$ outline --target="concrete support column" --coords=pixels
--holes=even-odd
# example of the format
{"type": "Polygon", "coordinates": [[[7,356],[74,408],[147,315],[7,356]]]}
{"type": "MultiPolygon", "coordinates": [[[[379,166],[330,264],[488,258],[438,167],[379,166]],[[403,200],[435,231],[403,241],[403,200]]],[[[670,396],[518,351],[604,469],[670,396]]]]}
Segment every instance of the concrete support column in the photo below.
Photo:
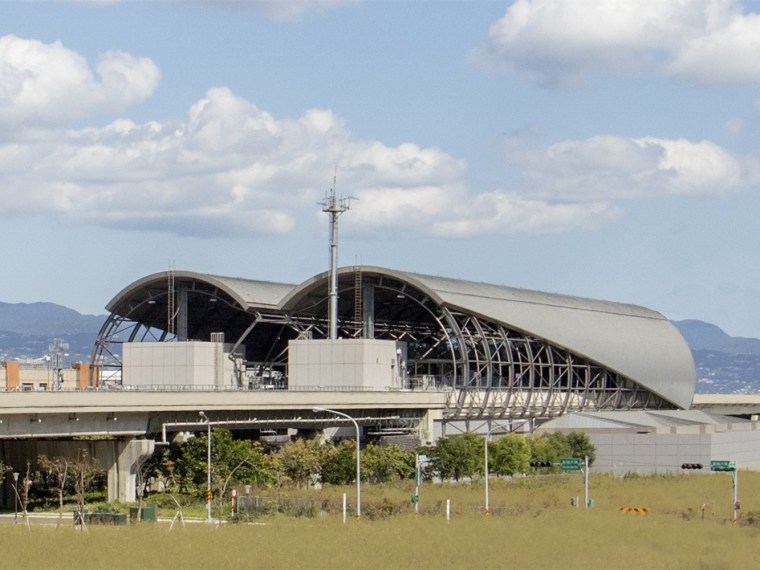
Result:
{"type": "Polygon", "coordinates": [[[136,490],[137,474],[140,464],[140,460],[153,454],[155,447],[155,441],[147,439],[137,439],[128,441],[115,441],[113,449],[112,462],[108,472],[108,501],[118,501],[122,503],[129,503],[136,501],[136,490]]]}
{"type": "Polygon", "coordinates": [[[420,442],[423,444],[430,443],[434,443],[435,439],[435,425],[436,421],[441,422],[443,415],[443,410],[437,409],[428,409],[420,421],[419,428],[420,442]]]}

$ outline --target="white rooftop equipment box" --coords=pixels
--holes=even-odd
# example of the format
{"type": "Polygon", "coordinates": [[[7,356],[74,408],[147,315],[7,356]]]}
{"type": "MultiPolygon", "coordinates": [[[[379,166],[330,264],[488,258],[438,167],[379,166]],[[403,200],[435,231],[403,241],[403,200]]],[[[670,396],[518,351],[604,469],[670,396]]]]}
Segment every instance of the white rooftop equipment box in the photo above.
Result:
{"type": "Polygon", "coordinates": [[[244,378],[243,359],[244,347],[238,347],[234,361],[228,357],[232,345],[219,342],[209,342],[192,340],[171,342],[140,342],[123,344],[122,385],[127,386],[151,386],[236,387],[240,384],[238,378],[244,378]]]}
{"type": "Polygon", "coordinates": [[[405,374],[407,355],[407,343],[394,341],[371,339],[348,339],[290,340],[288,352],[288,389],[319,387],[325,388],[381,390],[390,389],[399,389],[405,387],[405,374]]]}

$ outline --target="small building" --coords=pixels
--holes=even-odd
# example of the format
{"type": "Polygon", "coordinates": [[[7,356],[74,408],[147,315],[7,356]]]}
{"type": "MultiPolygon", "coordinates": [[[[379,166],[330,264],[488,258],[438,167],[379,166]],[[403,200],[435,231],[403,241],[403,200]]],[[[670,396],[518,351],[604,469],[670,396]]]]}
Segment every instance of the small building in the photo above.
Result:
{"type": "Polygon", "coordinates": [[[15,361],[0,362],[0,390],[9,391],[42,391],[58,389],[83,389],[91,386],[90,374],[92,367],[87,363],[77,363],[68,368],[54,369],[46,363],[15,361]],[[60,387],[57,376],[60,371],[60,387]]]}
{"type": "Polygon", "coordinates": [[[130,342],[123,344],[123,362],[121,382],[124,387],[159,388],[184,387],[188,389],[204,388],[208,389],[239,388],[247,381],[240,351],[233,352],[234,346],[217,341],[186,340],[173,342],[153,343],[130,342]]]}
{"type": "Polygon", "coordinates": [[[564,416],[547,421],[535,431],[541,433],[582,431],[588,435],[591,442],[596,448],[596,459],[592,470],[620,475],[631,473],[647,474],[680,471],[683,464],[701,464],[707,469],[713,460],[735,461],[737,468],[760,469],[760,422],[713,414],[697,410],[658,410],[647,411],[572,412],[564,416]]]}
{"type": "Polygon", "coordinates": [[[293,340],[289,341],[288,382],[288,389],[331,388],[366,390],[402,389],[405,385],[404,371],[406,359],[406,343],[374,339],[320,339],[318,340],[293,340]]]}

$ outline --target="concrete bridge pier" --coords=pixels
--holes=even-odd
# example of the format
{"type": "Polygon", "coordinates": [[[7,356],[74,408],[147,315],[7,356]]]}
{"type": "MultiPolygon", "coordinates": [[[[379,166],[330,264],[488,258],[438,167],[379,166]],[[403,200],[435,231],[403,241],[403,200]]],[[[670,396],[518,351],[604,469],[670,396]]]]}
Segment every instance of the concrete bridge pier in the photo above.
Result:
{"type": "Polygon", "coordinates": [[[155,447],[155,440],[149,439],[134,439],[130,440],[118,440],[113,442],[110,452],[106,452],[100,458],[103,465],[110,465],[107,470],[108,501],[118,501],[122,503],[129,503],[137,500],[136,488],[137,476],[142,460],[146,459],[153,454],[155,447]]]}
{"type": "Polygon", "coordinates": [[[436,424],[441,422],[443,415],[443,411],[439,409],[428,409],[420,421],[419,430],[419,435],[420,443],[424,445],[431,444],[436,441],[436,424]]]}
{"type": "MultiPolygon", "coordinates": [[[[74,461],[85,451],[89,457],[96,459],[101,469],[107,471],[108,500],[126,503],[136,501],[136,482],[140,462],[151,455],[155,448],[155,441],[151,439],[120,439],[116,440],[74,441],[52,440],[6,440],[0,442],[0,459],[24,477],[28,461],[32,472],[38,469],[37,456],[44,454],[51,458],[60,457],[67,457],[74,461]]],[[[4,480],[0,480],[0,507],[12,508],[14,504],[14,496],[12,492],[12,478],[8,474],[4,480]]]]}

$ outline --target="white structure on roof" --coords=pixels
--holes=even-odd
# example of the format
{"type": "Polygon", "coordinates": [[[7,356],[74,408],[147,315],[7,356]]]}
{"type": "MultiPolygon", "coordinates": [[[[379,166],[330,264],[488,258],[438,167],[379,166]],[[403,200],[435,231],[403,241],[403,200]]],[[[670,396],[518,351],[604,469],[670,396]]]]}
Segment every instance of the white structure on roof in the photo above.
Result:
{"type": "Polygon", "coordinates": [[[155,386],[179,386],[216,388],[223,387],[230,388],[240,386],[243,382],[241,371],[241,353],[231,354],[232,346],[221,342],[189,341],[159,343],[123,343],[122,385],[136,387],[155,386]]]}
{"type": "Polygon", "coordinates": [[[292,389],[316,388],[315,387],[382,390],[391,389],[401,389],[404,385],[404,377],[399,372],[406,360],[406,343],[371,339],[321,339],[319,340],[292,340],[289,344],[288,386],[292,389]]]}

